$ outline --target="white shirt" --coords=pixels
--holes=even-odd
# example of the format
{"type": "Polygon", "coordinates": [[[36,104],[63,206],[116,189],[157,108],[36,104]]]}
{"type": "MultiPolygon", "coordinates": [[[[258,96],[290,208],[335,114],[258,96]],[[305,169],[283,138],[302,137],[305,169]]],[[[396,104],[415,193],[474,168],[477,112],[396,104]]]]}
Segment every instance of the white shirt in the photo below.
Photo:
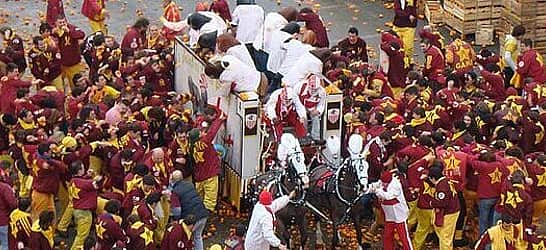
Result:
{"type": "Polygon", "coordinates": [[[264,15],[264,11],[262,7],[258,5],[254,4],[255,5],[242,4],[244,5],[238,5],[234,10],[232,14],[232,22],[237,25],[236,35],[236,39],[243,43],[243,44],[254,43],[259,34],[263,29],[264,15]]]}
{"type": "MultiPolygon", "coordinates": [[[[275,247],[279,247],[281,243],[280,239],[275,234],[273,224],[274,219],[270,212],[267,211],[264,205],[258,203],[254,207],[245,239],[244,248],[247,250],[265,250],[270,248],[270,246],[275,247]]],[[[289,200],[288,196],[284,196],[274,200],[270,206],[271,211],[275,213],[283,208],[288,204],[289,200]]]]}
{"type": "Polygon", "coordinates": [[[283,42],[292,37],[292,35],[281,30],[277,30],[273,32],[270,43],[270,50],[267,65],[268,70],[275,73],[279,72],[280,67],[285,59],[286,54],[287,50],[282,47],[283,42]]]}
{"type": "Polygon", "coordinates": [[[398,177],[393,177],[391,181],[387,186],[386,191],[383,188],[383,182],[379,181],[371,185],[375,185],[378,187],[375,192],[378,197],[383,200],[388,200],[397,199],[398,203],[391,205],[386,205],[382,203],[382,208],[384,212],[385,216],[385,221],[399,223],[405,222],[407,220],[409,211],[404,195],[401,183],[398,177]]]}
{"type": "Polygon", "coordinates": [[[284,59],[279,70],[280,74],[284,75],[288,74],[288,72],[294,65],[301,56],[310,51],[314,49],[314,47],[308,44],[303,43],[296,39],[292,39],[288,42],[282,44],[282,48],[286,51],[284,59]]]}
{"type": "Polygon", "coordinates": [[[190,29],[188,33],[190,46],[194,46],[198,41],[199,37],[204,34],[212,32],[217,31],[217,36],[223,34],[227,30],[227,26],[223,19],[215,13],[207,11],[197,12],[212,19],[203,25],[199,30],[190,29]]]}
{"type": "Polygon", "coordinates": [[[235,57],[241,61],[255,69],[255,65],[250,54],[248,50],[244,44],[239,44],[241,45],[236,45],[228,49],[225,54],[226,55],[234,56],[235,57]]]}
{"type": "MultiPolygon", "coordinates": [[[[314,108],[319,112],[321,116],[323,112],[324,112],[326,104],[326,94],[325,89],[321,86],[319,85],[316,93],[312,97],[312,98],[316,98],[319,100],[317,106],[314,108]]],[[[306,81],[305,79],[304,81],[300,81],[294,88],[294,92],[299,96],[302,91],[303,86],[306,81]]],[[[306,88],[303,92],[305,95],[308,91],[308,85],[307,83],[306,88]]]]}
{"type": "MultiPolygon", "coordinates": [[[[263,49],[265,52],[270,53],[270,44],[273,32],[281,29],[286,25],[288,24],[288,20],[286,20],[283,16],[276,12],[273,12],[266,15],[263,26],[263,33],[260,33],[259,36],[258,41],[262,41],[263,45],[263,49]]],[[[261,46],[257,47],[256,48],[257,43],[255,43],[256,50],[262,48],[261,46]]]]}
{"type": "Polygon", "coordinates": [[[287,73],[282,80],[286,85],[292,87],[304,79],[307,75],[312,74],[321,74],[323,65],[322,61],[318,58],[310,53],[311,52],[306,52],[299,58],[291,69],[287,73]]]}
{"type": "MultiPolygon", "coordinates": [[[[266,114],[268,118],[272,120],[278,118],[278,113],[277,115],[276,108],[277,102],[282,102],[280,95],[283,89],[282,88],[274,91],[270,96],[269,100],[267,101],[265,109],[266,109],[266,114]]],[[[292,98],[292,105],[294,105],[296,112],[300,118],[306,118],[307,117],[306,110],[302,103],[300,102],[298,97],[294,91],[294,95],[292,98]]]]}
{"type": "Polygon", "coordinates": [[[261,80],[261,74],[255,68],[251,67],[235,57],[230,55],[225,55],[221,60],[229,63],[228,67],[224,69],[224,70],[218,79],[224,84],[230,84],[235,83],[235,87],[233,90],[236,92],[241,92],[256,91],[257,88],[261,80]]]}

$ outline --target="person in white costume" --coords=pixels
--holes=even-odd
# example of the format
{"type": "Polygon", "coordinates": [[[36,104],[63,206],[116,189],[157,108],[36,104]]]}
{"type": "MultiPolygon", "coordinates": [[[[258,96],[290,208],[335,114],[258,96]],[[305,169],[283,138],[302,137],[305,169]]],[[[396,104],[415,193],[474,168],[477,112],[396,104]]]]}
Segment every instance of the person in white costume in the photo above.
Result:
{"type": "Polygon", "coordinates": [[[244,246],[246,250],[261,250],[270,249],[270,247],[276,247],[282,250],[286,250],[287,246],[282,244],[280,239],[275,234],[275,230],[276,218],[275,213],[283,208],[288,204],[289,200],[295,196],[295,190],[289,194],[273,200],[271,193],[265,190],[260,193],[258,202],[253,209],[246,236],[244,246]]]}

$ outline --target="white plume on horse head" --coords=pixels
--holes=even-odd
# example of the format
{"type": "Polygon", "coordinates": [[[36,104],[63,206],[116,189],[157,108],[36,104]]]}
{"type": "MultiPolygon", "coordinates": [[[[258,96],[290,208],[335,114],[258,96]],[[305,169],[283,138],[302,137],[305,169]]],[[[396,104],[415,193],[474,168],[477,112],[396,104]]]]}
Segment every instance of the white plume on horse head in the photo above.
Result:
{"type": "Polygon", "coordinates": [[[352,157],[357,156],[362,152],[363,144],[363,139],[361,135],[357,134],[352,134],[349,139],[348,146],[348,151],[350,152],[351,156],[352,157]]]}
{"type": "Polygon", "coordinates": [[[331,135],[333,136],[328,137],[326,141],[326,147],[330,154],[335,158],[339,157],[340,153],[341,145],[340,138],[336,135],[331,135]]]}
{"type": "Polygon", "coordinates": [[[349,139],[348,151],[350,152],[350,158],[351,166],[355,168],[361,187],[367,187],[368,183],[368,171],[369,165],[366,159],[367,155],[369,151],[370,143],[366,144],[363,150],[363,139],[361,135],[357,134],[353,134],[349,139]]]}

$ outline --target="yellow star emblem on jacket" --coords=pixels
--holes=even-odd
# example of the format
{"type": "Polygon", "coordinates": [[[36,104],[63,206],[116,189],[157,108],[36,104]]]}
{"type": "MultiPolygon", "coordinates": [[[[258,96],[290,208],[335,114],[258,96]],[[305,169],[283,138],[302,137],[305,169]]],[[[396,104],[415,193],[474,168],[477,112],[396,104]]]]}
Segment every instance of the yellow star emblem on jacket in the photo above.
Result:
{"type": "Polygon", "coordinates": [[[424,182],[424,189],[423,194],[430,195],[428,196],[435,197],[435,188],[431,186],[426,182],[424,182]]]}
{"type": "Polygon", "coordinates": [[[79,193],[81,190],[81,189],[77,187],[74,183],[71,183],[69,193],[70,191],[70,193],[74,199],[80,199],[79,194],[79,193]]]}
{"type": "Polygon", "coordinates": [[[458,169],[459,165],[461,161],[455,157],[454,153],[450,152],[449,151],[449,156],[448,158],[444,158],[445,170],[451,170],[458,169]]]}
{"type": "Polygon", "coordinates": [[[147,246],[152,243],[153,243],[153,231],[150,230],[144,226],[144,231],[139,235],[143,240],[144,238],[145,245],[147,246]]]}
{"type": "Polygon", "coordinates": [[[439,105],[438,107],[437,105],[433,110],[425,112],[426,119],[430,124],[434,124],[436,120],[440,119],[441,118],[438,114],[438,112],[440,109],[439,105]]]}
{"type": "Polygon", "coordinates": [[[536,176],[537,178],[537,187],[541,187],[546,186],[546,168],[544,172],[544,173],[541,174],[536,176]]]}
{"type": "Polygon", "coordinates": [[[517,170],[520,169],[520,166],[516,160],[514,160],[512,164],[507,166],[508,170],[511,172],[509,173],[513,173],[517,170]]]}
{"type": "Polygon", "coordinates": [[[519,195],[519,191],[514,191],[516,192],[507,192],[506,197],[505,205],[510,205],[514,208],[516,208],[518,203],[524,202],[523,201],[519,195]]]}
{"type": "Polygon", "coordinates": [[[96,225],[96,232],[97,236],[101,239],[105,239],[104,238],[103,236],[106,231],[106,228],[104,228],[104,223],[102,220],[100,223],[96,225]]]}
{"type": "Polygon", "coordinates": [[[491,179],[491,184],[500,183],[501,181],[502,176],[502,172],[497,168],[495,168],[495,169],[492,173],[488,174],[491,179]]]}
{"type": "Polygon", "coordinates": [[[544,243],[545,242],[541,240],[539,243],[535,244],[533,243],[532,245],[532,249],[535,250],[542,250],[546,249],[546,247],[544,243]]]}

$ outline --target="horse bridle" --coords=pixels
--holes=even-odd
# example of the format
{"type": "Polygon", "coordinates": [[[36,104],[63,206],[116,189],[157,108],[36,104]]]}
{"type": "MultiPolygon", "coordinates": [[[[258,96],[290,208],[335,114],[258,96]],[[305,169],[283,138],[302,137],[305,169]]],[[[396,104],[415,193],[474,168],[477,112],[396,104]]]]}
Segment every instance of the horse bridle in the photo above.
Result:
{"type": "MultiPolygon", "coordinates": [[[[280,195],[288,195],[289,192],[287,187],[283,184],[282,179],[283,176],[291,176],[290,170],[294,171],[294,176],[297,177],[296,188],[297,191],[301,191],[301,193],[300,197],[296,200],[290,200],[289,202],[293,204],[295,204],[302,205],[305,201],[306,192],[304,186],[303,188],[304,183],[303,182],[302,177],[305,176],[306,172],[302,173],[297,173],[297,171],[293,163],[292,164],[292,160],[288,160],[288,165],[287,169],[282,169],[282,170],[278,176],[276,181],[279,191],[280,195]]],[[[291,154],[286,158],[290,159],[295,154],[291,154]]],[[[302,154],[304,153],[298,152],[294,153],[296,154],[302,154]]],[[[299,157],[300,156],[296,155],[295,157],[299,157]]]]}
{"type": "MultiPolygon", "coordinates": [[[[365,192],[361,192],[362,186],[359,180],[360,179],[357,175],[357,185],[358,185],[356,190],[357,196],[351,201],[346,200],[341,194],[339,190],[340,185],[339,182],[340,178],[340,174],[343,168],[349,167],[353,167],[351,163],[352,163],[352,158],[351,160],[350,158],[345,160],[343,164],[337,169],[334,177],[335,179],[335,192],[338,199],[347,206],[347,208],[342,218],[339,223],[341,223],[346,220],[347,217],[350,212],[354,206],[365,194],[365,192]]],[[[354,174],[358,175],[358,172],[354,174]]]]}

